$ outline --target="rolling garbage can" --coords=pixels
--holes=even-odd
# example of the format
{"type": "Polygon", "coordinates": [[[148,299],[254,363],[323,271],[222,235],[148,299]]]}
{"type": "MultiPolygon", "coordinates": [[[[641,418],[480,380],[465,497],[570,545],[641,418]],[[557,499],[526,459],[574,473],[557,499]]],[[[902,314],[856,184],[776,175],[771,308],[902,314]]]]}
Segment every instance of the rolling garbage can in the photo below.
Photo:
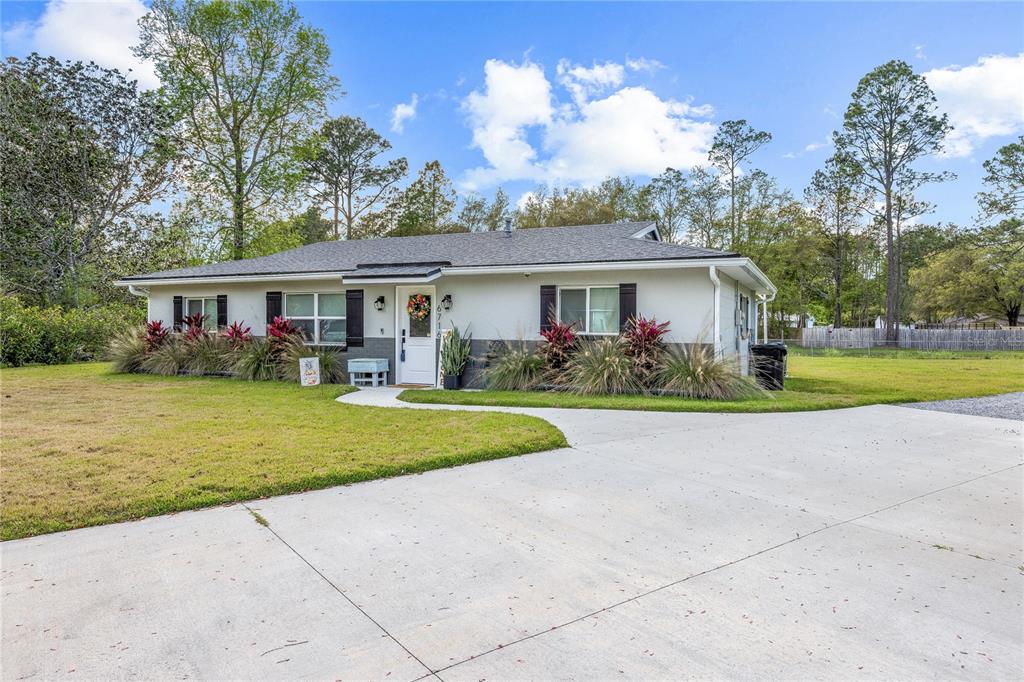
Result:
{"type": "Polygon", "coordinates": [[[756,380],[761,387],[767,390],[783,390],[784,384],[786,358],[788,351],[787,347],[782,342],[770,342],[772,343],[754,344],[749,348],[753,361],[753,367],[756,380]]]}

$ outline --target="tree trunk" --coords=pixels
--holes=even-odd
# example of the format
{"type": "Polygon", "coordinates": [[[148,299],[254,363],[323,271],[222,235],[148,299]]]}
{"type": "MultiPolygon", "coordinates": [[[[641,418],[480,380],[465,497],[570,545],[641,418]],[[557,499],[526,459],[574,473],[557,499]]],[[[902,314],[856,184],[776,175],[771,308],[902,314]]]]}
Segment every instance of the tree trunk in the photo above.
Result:
{"type": "Polygon", "coordinates": [[[1017,327],[1019,323],[1019,318],[1021,306],[1019,304],[1014,306],[1007,309],[1006,314],[1009,327],[1017,327]]]}
{"type": "Polygon", "coordinates": [[[334,193],[333,210],[333,231],[335,240],[340,240],[340,198],[339,194],[336,190],[334,193]]]}
{"type": "Polygon", "coordinates": [[[731,249],[736,249],[737,233],[735,198],[735,170],[734,166],[731,170],[731,182],[730,186],[731,208],[731,243],[729,247],[731,249]]]}
{"type": "Polygon", "coordinates": [[[897,283],[898,277],[896,255],[894,246],[892,192],[890,184],[885,191],[885,214],[887,257],[886,303],[885,312],[885,337],[886,345],[894,346],[898,344],[899,336],[897,300],[897,283]]]}
{"type": "Polygon", "coordinates": [[[836,258],[834,278],[835,284],[835,296],[834,327],[842,327],[842,299],[841,301],[843,266],[843,242],[841,232],[841,228],[837,217],[836,236],[836,258]]]}
{"type": "Polygon", "coordinates": [[[236,152],[235,157],[235,170],[234,174],[235,184],[232,205],[232,235],[233,239],[232,258],[238,260],[244,258],[244,193],[242,163],[242,156],[236,152]]]}

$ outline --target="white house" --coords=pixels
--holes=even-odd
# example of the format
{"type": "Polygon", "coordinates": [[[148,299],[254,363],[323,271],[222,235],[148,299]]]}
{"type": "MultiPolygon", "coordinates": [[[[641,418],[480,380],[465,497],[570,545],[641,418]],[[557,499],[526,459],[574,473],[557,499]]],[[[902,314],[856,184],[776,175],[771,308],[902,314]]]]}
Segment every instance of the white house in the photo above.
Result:
{"type": "Polygon", "coordinates": [[[749,344],[758,340],[757,305],[772,299],[777,289],[750,259],[737,254],[662,242],[653,222],[644,222],[325,242],[309,245],[269,256],[124,277],[119,284],[148,299],[148,318],[180,326],[183,316],[203,311],[211,328],[239,321],[264,335],[268,321],[280,314],[304,329],[311,344],[335,347],[350,357],[389,358],[394,383],[434,384],[437,376],[437,352],[440,330],[457,326],[474,334],[473,356],[484,357],[494,341],[537,341],[551,318],[574,323],[582,334],[616,335],[633,314],[670,322],[670,343],[713,343],[720,354],[737,359],[745,372],[749,344]],[[422,295],[430,311],[422,321],[406,312],[410,296],[422,295]]]}

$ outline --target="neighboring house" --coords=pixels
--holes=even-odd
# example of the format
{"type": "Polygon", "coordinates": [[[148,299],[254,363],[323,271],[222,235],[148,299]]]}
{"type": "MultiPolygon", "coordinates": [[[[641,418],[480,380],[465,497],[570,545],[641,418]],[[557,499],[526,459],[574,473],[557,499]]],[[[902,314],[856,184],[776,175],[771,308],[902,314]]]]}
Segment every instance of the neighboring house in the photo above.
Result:
{"type": "Polygon", "coordinates": [[[617,334],[633,314],[670,322],[669,343],[713,343],[720,354],[737,358],[745,372],[748,345],[757,338],[757,303],[774,298],[776,288],[750,259],[737,254],[661,242],[654,222],[646,222],[324,242],[263,257],[136,275],[118,282],[134,294],[148,298],[148,319],[171,322],[179,329],[184,315],[205,312],[211,329],[238,321],[250,326],[255,334],[265,334],[267,322],[282,315],[305,330],[309,343],[336,347],[351,357],[389,358],[392,383],[436,384],[439,331],[456,326],[473,334],[473,356],[479,360],[495,347],[492,341],[538,341],[550,318],[576,323],[581,333],[597,336],[617,334]],[[410,297],[419,294],[429,302],[430,313],[421,321],[406,312],[410,297]]]}

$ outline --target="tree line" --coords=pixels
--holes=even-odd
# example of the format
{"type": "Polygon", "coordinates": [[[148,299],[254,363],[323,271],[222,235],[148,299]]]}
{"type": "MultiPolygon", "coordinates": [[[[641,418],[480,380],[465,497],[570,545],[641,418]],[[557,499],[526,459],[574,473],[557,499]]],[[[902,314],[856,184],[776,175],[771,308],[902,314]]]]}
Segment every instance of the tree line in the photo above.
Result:
{"type": "Polygon", "coordinates": [[[976,225],[931,225],[924,219],[935,208],[916,197],[925,184],[954,180],[951,175],[921,171],[920,160],[939,153],[951,128],[923,77],[899,60],[874,68],[857,84],[839,130],[833,134],[834,153],[813,175],[799,198],[751,161],[773,138],[744,120],[724,121],[718,128],[705,164],[686,169],[668,168],[646,182],[615,176],[593,187],[539,186],[515,205],[500,187],[489,199],[473,192],[460,197],[438,160],[427,163],[413,175],[387,139],[356,116],[327,117],[327,104],[342,93],[340,81],[329,73],[329,52],[323,32],[303,21],[293,4],[277,0],[156,0],[142,21],[136,55],[153,63],[162,87],[146,93],[118,71],[39,55],[7,60],[0,71],[0,208],[3,247],[0,274],[4,290],[43,305],[81,306],[125,297],[109,284],[122,274],[262,255],[316,241],[501,229],[510,220],[518,229],[652,219],[665,240],[750,255],[780,288],[770,308],[775,334],[810,317],[836,325],[865,326],[882,317],[888,339],[895,340],[901,323],[993,314],[1016,326],[1024,288],[1024,236],[1021,232],[1024,140],[1007,145],[985,164],[985,189],[980,195],[976,225]]]}

